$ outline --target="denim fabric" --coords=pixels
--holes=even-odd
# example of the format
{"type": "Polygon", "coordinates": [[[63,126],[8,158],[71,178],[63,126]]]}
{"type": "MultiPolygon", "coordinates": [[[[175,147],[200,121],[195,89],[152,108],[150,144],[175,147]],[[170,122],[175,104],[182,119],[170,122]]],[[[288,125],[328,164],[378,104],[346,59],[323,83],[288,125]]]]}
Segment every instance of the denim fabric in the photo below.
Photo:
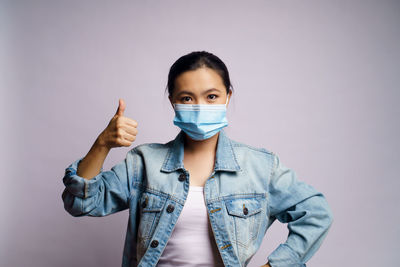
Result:
{"type": "MultiPolygon", "coordinates": [[[[214,170],[204,185],[205,202],[216,243],[225,266],[247,266],[250,260],[259,248],[267,230],[276,219],[287,224],[289,232],[286,242],[279,245],[268,257],[271,267],[302,266],[311,258],[321,245],[333,221],[333,215],[324,195],[311,186],[299,180],[295,172],[284,165],[276,154],[263,148],[257,148],[230,139],[222,128],[218,138],[214,170]]],[[[184,132],[181,130],[175,139],[164,144],[158,143],[141,144],[131,149],[127,154],[126,158],[107,171],[102,171],[92,179],[88,180],[76,175],[77,167],[83,157],[77,160],[67,167],[63,179],[65,187],[62,196],[65,210],[73,216],[106,216],[129,208],[129,217],[121,267],[136,266],[144,267],[155,266],[166,245],[184,205],[189,189],[189,172],[183,167],[184,145],[184,132]]]]}

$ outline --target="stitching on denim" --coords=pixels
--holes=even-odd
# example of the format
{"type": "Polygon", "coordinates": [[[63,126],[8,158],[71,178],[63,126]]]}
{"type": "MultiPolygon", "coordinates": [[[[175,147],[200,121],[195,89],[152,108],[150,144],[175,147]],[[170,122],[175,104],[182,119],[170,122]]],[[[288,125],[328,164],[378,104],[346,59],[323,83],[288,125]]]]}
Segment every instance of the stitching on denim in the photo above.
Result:
{"type": "Polygon", "coordinates": [[[134,154],[133,155],[133,180],[134,184],[139,184],[139,186],[142,182],[143,181],[139,180],[138,175],[139,172],[138,167],[139,162],[138,157],[139,157],[137,153],[138,153],[138,152],[135,147],[134,151],[137,152],[134,154]]]}
{"type": "MultiPolygon", "coordinates": [[[[126,168],[127,177],[126,178],[127,181],[126,181],[128,185],[128,189],[126,193],[127,193],[126,198],[126,203],[129,203],[130,196],[131,191],[130,178],[129,180],[130,173],[129,168],[130,168],[129,166],[132,162],[132,166],[133,164],[133,159],[131,163],[129,159],[131,156],[130,152],[128,152],[128,153],[125,160],[126,168]]],[[[131,167],[133,168],[135,167],[131,167]]]]}
{"type": "Polygon", "coordinates": [[[267,196],[267,204],[268,216],[270,219],[271,215],[270,200],[270,195],[269,193],[270,189],[270,185],[272,178],[273,175],[276,167],[278,158],[276,154],[274,153],[272,153],[272,160],[270,160],[271,163],[270,168],[271,166],[270,171],[268,187],[268,194],[266,194],[267,196]]]}
{"type": "Polygon", "coordinates": [[[142,192],[148,191],[160,196],[167,197],[165,198],[170,199],[182,205],[184,205],[184,201],[176,196],[172,194],[166,193],[150,186],[147,183],[146,185],[142,184],[137,184],[137,186],[141,188],[142,192]]]}
{"type": "Polygon", "coordinates": [[[163,171],[167,171],[167,172],[175,170],[179,168],[172,169],[170,168],[172,167],[167,164],[170,160],[172,152],[175,143],[174,141],[176,140],[172,140],[162,146],[166,146],[167,149],[167,153],[162,165],[161,169],[159,170],[163,171]]]}
{"type": "MultiPolygon", "coordinates": [[[[228,266],[227,263],[226,255],[223,252],[222,254],[221,248],[218,243],[218,236],[216,235],[219,235],[218,229],[213,229],[215,228],[214,226],[218,223],[215,220],[214,216],[210,216],[208,212],[208,219],[209,217],[211,227],[213,234],[214,239],[217,244],[219,252],[220,255],[225,266],[228,266]]],[[[209,209],[207,203],[206,206],[207,210],[209,209]]]]}
{"type": "Polygon", "coordinates": [[[273,154],[273,152],[267,149],[262,147],[258,147],[252,146],[251,145],[236,141],[235,140],[231,140],[232,143],[233,141],[234,146],[241,147],[245,147],[256,151],[261,152],[268,154],[273,154]]]}
{"type": "Polygon", "coordinates": [[[143,192],[140,197],[139,200],[139,202],[141,205],[144,200],[146,203],[146,207],[142,208],[142,212],[160,212],[166,204],[168,200],[167,198],[153,194],[150,192],[143,192]],[[148,206],[149,198],[157,199],[159,206],[154,205],[154,202],[153,204],[150,208],[149,204],[148,206]],[[161,200],[159,202],[158,199],[159,196],[161,200]],[[155,195],[155,197],[153,196],[151,195],[155,195]]]}
{"type": "MultiPolygon", "coordinates": [[[[257,239],[258,234],[260,231],[261,224],[261,220],[262,218],[251,217],[253,220],[253,224],[255,224],[257,229],[257,231],[252,233],[250,233],[250,235],[247,240],[243,241],[247,243],[244,243],[239,240],[235,240],[236,243],[242,247],[246,249],[250,246],[251,242],[252,241],[256,239],[257,239]]],[[[262,213],[258,215],[261,217],[262,213]]],[[[236,225],[236,222],[235,223],[236,225]]]]}
{"type": "Polygon", "coordinates": [[[237,160],[236,156],[232,143],[232,142],[228,137],[228,142],[231,150],[231,154],[233,155],[234,160],[237,165],[237,166],[239,169],[239,171],[243,171],[242,170],[237,160]]]}
{"type": "Polygon", "coordinates": [[[212,213],[213,213],[217,211],[221,210],[221,208],[216,208],[218,209],[214,209],[209,212],[212,213]]]}
{"type": "Polygon", "coordinates": [[[220,248],[223,249],[224,249],[231,246],[231,244],[226,244],[228,245],[224,245],[223,247],[220,248]]]}
{"type": "Polygon", "coordinates": [[[240,252],[238,251],[240,251],[239,247],[238,236],[237,223],[236,218],[232,217],[232,218],[234,222],[235,239],[236,243],[236,251],[240,252]]]}
{"type": "Polygon", "coordinates": [[[165,159],[162,166],[162,169],[167,170],[171,167],[167,165],[167,162],[169,162],[171,153],[172,153],[172,147],[174,146],[172,146],[168,148],[168,151],[165,159]]]}
{"type": "MultiPolygon", "coordinates": [[[[256,239],[260,230],[262,217],[263,213],[262,211],[262,207],[259,208],[252,211],[252,212],[245,216],[243,216],[234,212],[233,212],[229,209],[227,204],[225,203],[226,208],[228,213],[232,218],[234,222],[234,230],[236,238],[234,242],[236,245],[238,251],[241,251],[240,250],[239,246],[244,248],[244,250],[248,248],[251,242],[250,241],[256,239]],[[250,221],[246,221],[251,224],[257,228],[257,231],[253,232],[250,232],[250,235],[244,240],[239,240],[239,236],[238,234],[240,230],[238,230],[237,222],[242,220],[248,220],[250,221]],[[240,217],[241,218],[236,218],[236,217],[240,217]]],[[[237,198],[240,199],[255,199],[259,201],[260,204],[263,199],[263,195],[264,197],[265,193],[261,193],[260,195],[259,193],[257,197],[253,197],[237,198]]],[[[231,196],[228,198],[234,199],[236,199],[237,194],[232,198],[231,196]]],[[[238,194],[241,195],[247,195],[245,194],[238,194]]]]}
{"type": "Polygon", "coordinates": [[[166,199],[167,200],[173,198],[173,196],[167,193],[165,193],[161,191],[148,186],[142,188],[144,188],[143,194],[145,192],[147,192],[152,193],[160,197],[162,197],[166,199]]]}
{"type": "Polygon", "coordinates": [[[236,193],[238,194],[233,194],[226,196],[220,196],[213,198],[207,199],[207,204],[210,204],[214,202],[222,201],[239,198],[263,198],[265,194],[266,193],[236,193]]]}

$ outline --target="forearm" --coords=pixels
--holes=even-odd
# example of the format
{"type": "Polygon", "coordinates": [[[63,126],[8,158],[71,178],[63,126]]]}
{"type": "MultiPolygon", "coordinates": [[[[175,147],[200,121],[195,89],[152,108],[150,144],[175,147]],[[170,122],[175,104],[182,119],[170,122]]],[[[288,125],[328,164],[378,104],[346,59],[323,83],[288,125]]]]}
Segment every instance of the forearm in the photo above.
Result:
{"type": "Polygon", "coordinates": [[[99,139],[96,139],[96,140],[89,151],[79,164],[77,170],[77,175],[84,178],[89,180],[96,176],[98,174],[99,174],[106,158],[110,150],[110,149],[103,145],[99,142],[99,139]]]}
{"type": "Polygon", "coordinates": [[[127,154],[126,158],[115,165],[108,171],[102,171],[91,179],[87,179],[77,175],[78,164],[83,161],[83,156],[71,163],[65,170],[65,174],[62,180],[65,186],[65,188],[62,194],[65,210],[74,216],[95,216],[99,217],[104,216],[126,209],[130,198],[134,176],[134,150],[130,150],[127,154]]]}
{"type": "Polygon", "coordinates": [[[333,220],[332,213],[323,194],[317,194],[299,203],[286,211],[276,215],[279,221],[286,223],[289,231],[288,237],[285,243],[279,245],[268,257],[269,262],[271,262],[272,266],[305,266],[305,264],[315,253],[321,245],[327,234],[333,220]]]}
{"type": "Polygon", "coordinates": [[[282,163],[277,155],[275,154],[274,167],[269,186],[269,212],[270,219],[276,218],[283,223],[287,223],[287,227],[289,231],[288,237],[285,243],[280,244],[268,257],[268,261],[272,267],[284,267],[288,266],[299,267],[306,267],[305,263],[312,257],[321,245],[333,221],[333,215],[331,210],[324,195],[312,186],[298,179],[295,171],[287,167],[282,163]]]}

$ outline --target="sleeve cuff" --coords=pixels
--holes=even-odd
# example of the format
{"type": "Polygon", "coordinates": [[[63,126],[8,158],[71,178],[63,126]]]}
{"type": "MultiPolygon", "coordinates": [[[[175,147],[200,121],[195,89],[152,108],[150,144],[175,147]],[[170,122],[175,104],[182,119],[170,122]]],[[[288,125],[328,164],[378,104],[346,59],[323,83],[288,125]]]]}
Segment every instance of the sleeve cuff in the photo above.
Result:
{"type": "Polygon", "coordinates": [[[306,267],[306,265],[300,261],[300,260],[297,254],[286,244],[281,244],[268,256],[268,260],[271,266],[272,267],[285,267],[289,266],[298,267],[306,267]]]}
{"type": "Polygon", "coordinates": [[[101,175],[103,171],[103,166],[101,169],[98,175],[97,175],[91,179],[86,179],[82,177],[77,175],[77,168],[79,164],[84,157],[81,157],[69,165],[65,170],[65,174],[63,178],[63,182],[67,190],[72,194],[80,198],[84,198],[85,199],[90,197],[94,195],[98,192],[98,188],[100,185],[101,179],[101,175]]]}

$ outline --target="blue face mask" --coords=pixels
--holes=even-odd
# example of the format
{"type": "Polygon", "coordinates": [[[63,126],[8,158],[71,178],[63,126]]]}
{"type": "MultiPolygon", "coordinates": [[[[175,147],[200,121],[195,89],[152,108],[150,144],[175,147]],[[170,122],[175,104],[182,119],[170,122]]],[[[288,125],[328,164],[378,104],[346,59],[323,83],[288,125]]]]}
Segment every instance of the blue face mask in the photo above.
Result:
{"type": "Polygon", "coordinates": [[[173,104],[175,112],[175,117],[173,123],[180,128],[194,140],[202,140],[207,139],[217,134],[220,130],[228,125],[228,122],[226,116],[226,106],[228,102],[228,96],[225,104],[173,104]]]}

